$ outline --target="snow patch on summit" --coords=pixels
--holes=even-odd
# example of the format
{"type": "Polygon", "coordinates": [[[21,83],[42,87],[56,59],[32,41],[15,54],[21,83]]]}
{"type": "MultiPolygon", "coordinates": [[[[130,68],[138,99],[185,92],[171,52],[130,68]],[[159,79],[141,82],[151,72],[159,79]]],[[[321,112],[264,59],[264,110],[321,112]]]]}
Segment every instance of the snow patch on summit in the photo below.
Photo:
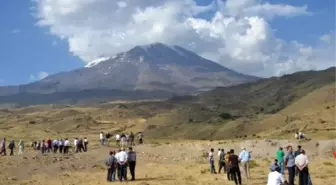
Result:
{"type": "Polygon", "coordinates": [[[111,57],[103,57],[96,59],[90,62],[86,65],[84,67],[88,68],[93,67],[104,61],[111,59],[111,57]]]}

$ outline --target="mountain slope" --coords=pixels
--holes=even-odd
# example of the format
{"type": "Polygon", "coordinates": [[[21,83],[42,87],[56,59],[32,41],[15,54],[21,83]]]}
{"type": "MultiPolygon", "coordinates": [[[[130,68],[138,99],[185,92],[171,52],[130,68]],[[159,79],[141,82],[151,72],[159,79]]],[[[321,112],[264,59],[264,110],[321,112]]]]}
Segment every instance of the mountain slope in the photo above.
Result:
{"type": "MultiPolygon", "coordinates": [[[[285,108],[295,104],[295,102],[312,92],[320,89],[326,86],[330,87],[335,84],[335,67],[322,71],[312,71],[300,72],[275,78],[264,79],[257,82],[239,85],[231,87],[220,88],[195,96],[187,96],[174,98],[168,101],[176,106],[172,109],[163,113],[159,113],[148,120],[148,124],[147,131],[151,136],[182,137],[193,139],[199,138],[201,136],[207,138],[229,138],[260,133],[267,128],[274,129],[279,125],[285,125],[278,122],[262,121],[270,116],[275,116],[285,108]]],[[[327,99],[335,95],[332,90],[327,93],[321,93],[322,99],[327,99]]],[[[315,121],[321,118],[323,119],[320,115],[316,115],[313,124],[322,124],[315,121]]],[[[308,111],[309,107],[299,106],[308,111]]],[[[300,101],[313,101],[307,98],[300,101]]],[[[305,111],[297,111],[299,115],[305,111]]],[[[317,101],[318,105],[323,102],[317,101]]]]}
{"type": "Polygon", "coordinates": [[[68,72],[62,72],[58,74],[50,76],[40,81],[26,85],[15,87],[6,87],[0,88],[0,95],[9,95],[19,93],[31,93],[46,94],[60,92],[71,92],[92,89],[114,89],[128,91],[140,90],[147,91],[164,91],[183,94],[212,89],[219,86],[228,86],[258,80],[259,78],[241,74],[226,68],[214,62],[205,59],[187,50],[177,46],[168,46],[160,43],[157,43],[146,46],[137,46],[126,52],[120,53],[113,57],[104,57],[90,63],[83,68],[68,72]]]}

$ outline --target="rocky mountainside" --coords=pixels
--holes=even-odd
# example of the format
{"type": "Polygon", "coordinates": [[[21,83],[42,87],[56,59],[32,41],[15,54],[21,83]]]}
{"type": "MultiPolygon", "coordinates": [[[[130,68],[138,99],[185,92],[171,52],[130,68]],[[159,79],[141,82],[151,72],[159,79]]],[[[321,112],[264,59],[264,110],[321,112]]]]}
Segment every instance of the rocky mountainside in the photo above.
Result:
{"type": "MultiPolygon", "coordinates": [[[[178,46],[170,46],[159,43],[143,46],[137,46],[126,52],[120,53],[113,57],[103,57],[91,62],[82,68],[67,72],[62,72],[48,77],[40,81],[25,85],[16,86],[0,87],[0,93],[1,99],[6,99],[5,96],[12,96],[19,95],[22,100],[24,94],[30,94],[39,95],[48,94],[49,99],[56,100],[55,96],[51,95],[56,93],[58,97],[64,96],[68,93],[75,94],[84,91],[93,91],[98,92],[102,90],[106,91],[111,90],[125,91],[158,92],[165,92],[165,94],[180,94],[195,93],[219,87],[229,86],[258,80],[259,78],[238,73],[214,62],[203,58],[192,52],[178,46]]],[[[159,93],[159,97],[166,97],[166,95],[162,96],[159,93]]],[[[130,99],[138,99],[135,97],[130,97],[130,99]]],[[[95,96],[95,92],[90,95],[95,96]]]]}

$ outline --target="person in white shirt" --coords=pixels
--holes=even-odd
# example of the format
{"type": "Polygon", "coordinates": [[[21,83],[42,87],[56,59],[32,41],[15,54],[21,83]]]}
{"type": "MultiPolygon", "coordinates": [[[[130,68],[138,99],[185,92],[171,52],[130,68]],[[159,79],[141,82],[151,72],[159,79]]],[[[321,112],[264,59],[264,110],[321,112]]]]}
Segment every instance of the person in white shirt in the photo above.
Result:
{"type": "Polygon", "coordinates": [[[120,134],[116,134],[115,138],[116,140],[116,144],[119,145],[120,145],[120,134]]]}
{"type": "Polygon", "coordinates": [[[105,141],[104,134],[102,131],[100,134],[100,138],[101,146],[103,146],[105,142],[104,139],[105,141]]]}
{"type": "Polygon", "coordinates": [[[70,143],[68,139],[65,139],[64,144],[64,153],[68,153],[69,151],[70,143]]]}
{"type": "Polygon", "coordinates": [[[125,148],[121,148],[117,154],[115,156],[117,160],[118,164],[118,177],[120,181],[120,182],[124,180],[127,181],[127,166],[128,156],[124,149],[125,148]]]}
{"type": "Polygon", "coordinates": [[[267,185],[282,185],[284,182],[286,185],[287,181],[285,181],[284,176],[280,173],[281,169],[278,167],[277,167],[269,173],[268,178],[267,185]]]}
{"type": "Polygon", "coordinates": [[[78,139],[76,137],[74,140],[74,151],[76,151],[77,153],[78,149],[78,145],[77,147],[78,139]]]}
{"type": "Polygon", "coordinates": [[[301,150],[299,155],[295,157],[295,164],[297,168],[299,175],[299,185],[308,185],[310,179],[308,166],[309,162],[308,158],[305,154],[305,151],[303,150],[301,150]]]}
{"type": "Polygon", "coordinates": [[[209,153],[209,157],[210,169],[211,174],[217,174],[215,169],[214,160],[214,150],[215,149],[211,148],[209,153]]]}
{"type": "Polygon", "coordinates": [[[217,153],[218,157],[219,158],[221,154],[221,149],[219,148],[217,153]]]}
{"type": "Polygon", "coordinates": [[[84,151],[85,153],[88,149],[88,146],[87,148],[88,144],[88,140],[85,136],[84,139],[84,151]]]}

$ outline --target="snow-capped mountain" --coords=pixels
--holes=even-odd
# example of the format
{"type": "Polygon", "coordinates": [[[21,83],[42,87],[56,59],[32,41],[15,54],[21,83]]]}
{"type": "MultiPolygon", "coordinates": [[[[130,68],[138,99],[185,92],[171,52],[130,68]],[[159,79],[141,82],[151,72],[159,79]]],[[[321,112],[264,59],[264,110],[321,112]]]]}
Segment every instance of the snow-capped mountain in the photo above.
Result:
{"type": "Polygon", "coordinates": [[[88,63],[85,67],[67,72],[62,72],[48,77],[40,81],[25,85],[14,87],[6,87],[0,88],[0,96],[4,95],[27,92],[32,93],[45,94],[59,92],[75,92],[83,90],[102,89],[114,89],[126,91],[132,91],[136,90],[147,91],[154,91],[158,90],[167,92],[171,92],[180,94],[193,93],[214,88],[220,86],[228,86],[257,80],[258,78],[238,73],[223,66],[209,60],[205,59],[190,51],[178,46],[170,46],[160,43],[155,43],[144,46],[137,46],[126,52],[120,53],[113,57],[103,57],[88,63]]]}

